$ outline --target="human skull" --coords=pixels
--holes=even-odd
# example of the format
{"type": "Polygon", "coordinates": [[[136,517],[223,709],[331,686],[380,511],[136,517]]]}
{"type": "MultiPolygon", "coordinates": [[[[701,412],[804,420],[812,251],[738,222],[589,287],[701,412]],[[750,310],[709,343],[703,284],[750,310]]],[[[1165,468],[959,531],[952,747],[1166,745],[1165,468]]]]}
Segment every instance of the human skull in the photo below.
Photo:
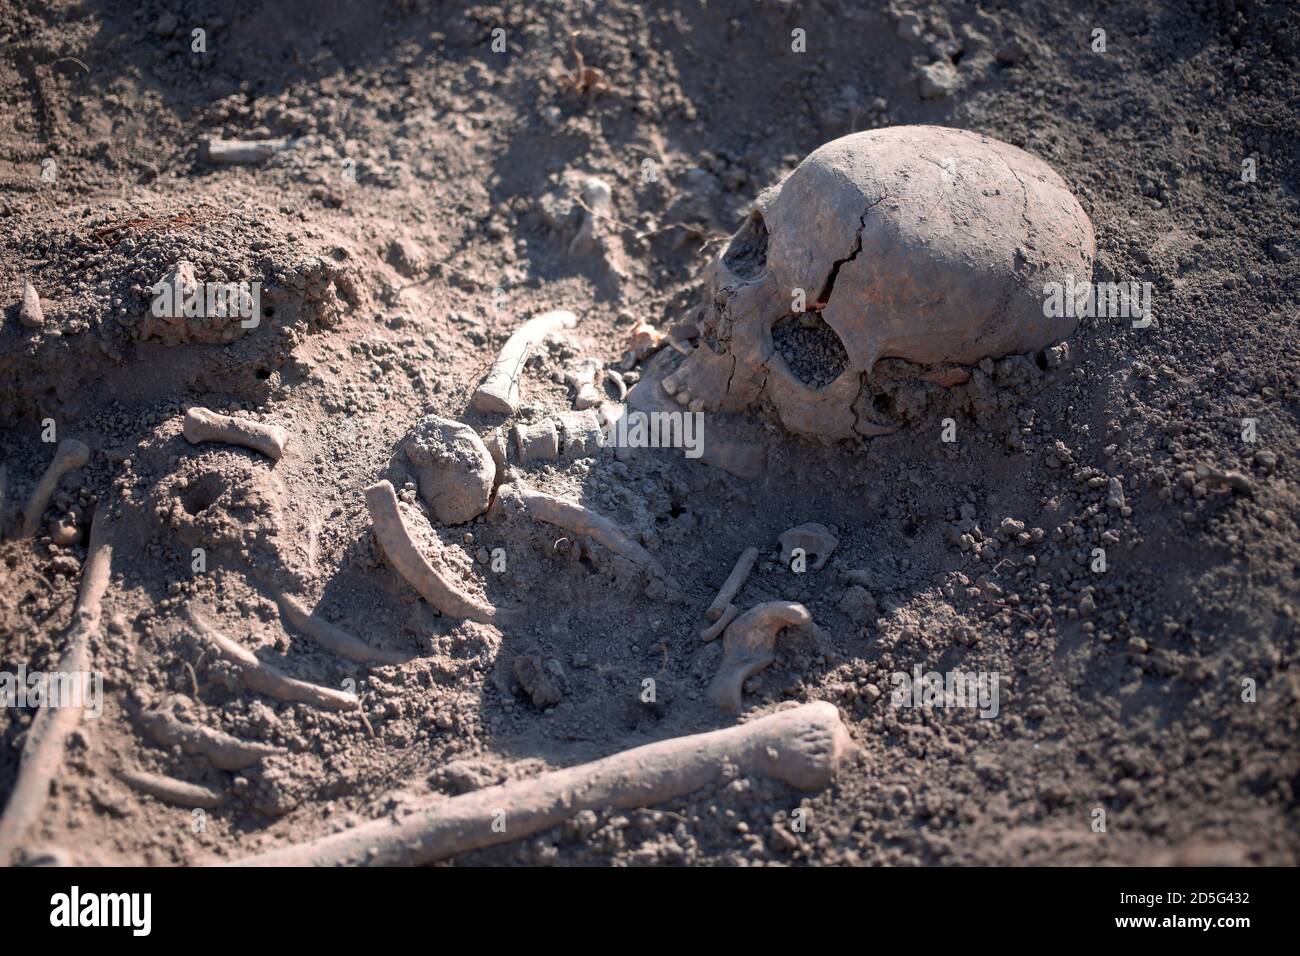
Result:
{"type": "Polygon", "coordinates": [[[814,150],[780,185],[761,194],[752,213],[712,265],[712,302],[701,325],[700,345],[662,383],[665,390],[693,410],[736,411],[762,400],[787,430],[810,436],[840,438],[881,433],[859,413],[864,378],[881,358],[900,358],[921,365],[978,363],[981,359],[1037,351],[1071,334],[1077,320],[1044,315],[1043,283],[1091,277],[1095,246],[1093,225],[1063,180],[1042,161],[1015,147],[975,133],[933,126],[902,126],[848,135],[814,150]],[[793,321],[828,326],[842,344],[841,371],[810,383],[796,374],[774,342],[773,330],[793,321]]]}

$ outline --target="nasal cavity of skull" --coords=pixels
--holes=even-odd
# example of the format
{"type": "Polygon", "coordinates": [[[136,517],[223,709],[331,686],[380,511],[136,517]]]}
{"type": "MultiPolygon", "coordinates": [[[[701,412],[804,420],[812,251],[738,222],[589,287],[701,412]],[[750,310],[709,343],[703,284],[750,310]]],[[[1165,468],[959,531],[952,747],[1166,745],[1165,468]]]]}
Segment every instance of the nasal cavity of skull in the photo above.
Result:
{"type": "Polygon", "coordinates": [[[750,279],[757,275],[766,267],[768,243],[768,232],[761,213],[754,211],[732,238],[723,256],[723,263],[731,273],[744,279],[750,279]]]}
{"type": "Polygon", "coordinates": [[[220,497],[226,489],[226,484],[219,474],[207,473],[189,483],[184,489],[181,495],[182,504],[188,514],[196,516],[211,507],[220,497]]]}
{"type": "Polygon", "coordinates": [[[847,352],[839,337],[816,311],[786,316],[777,322],[772,331],[773,343],[793,375],[801,382],[811,388],[820,389],[834,382],[848,365],[847,352]]]}

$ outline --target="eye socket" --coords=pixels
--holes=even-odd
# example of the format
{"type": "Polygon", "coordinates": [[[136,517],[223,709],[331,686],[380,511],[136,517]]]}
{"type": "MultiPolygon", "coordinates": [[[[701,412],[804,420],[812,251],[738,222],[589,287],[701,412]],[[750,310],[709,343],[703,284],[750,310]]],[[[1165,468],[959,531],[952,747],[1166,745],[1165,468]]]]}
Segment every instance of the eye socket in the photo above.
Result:
{"type": "Polygon", "coordinates": [[[769,235],[762,214],[755,209],[741,227],[733,236],[723,256],[723,263],[733,274],[743,279],[751,279],[758,275],[766,266],[769,235]]]}
{"type": "Polygon", "coordinates": [[[847,351],[836,332],[824,321],[819,313],[790,314],[778,321],[772,329],[772,337],[775,348],[793,375],[806,386],[813,389],[824,388],[836,380],[848,365],[847,351]]]}

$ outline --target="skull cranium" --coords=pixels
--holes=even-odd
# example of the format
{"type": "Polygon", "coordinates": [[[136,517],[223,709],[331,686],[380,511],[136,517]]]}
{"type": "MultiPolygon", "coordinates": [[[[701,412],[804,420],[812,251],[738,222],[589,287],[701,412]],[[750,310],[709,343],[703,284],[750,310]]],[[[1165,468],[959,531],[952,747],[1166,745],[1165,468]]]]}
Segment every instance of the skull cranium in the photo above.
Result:
{"type": "Polygon", "coordinates": [[[665,390],[693,410],[737,411],[762,400],[787,430],[810,436],[840,438],[881,433],[856,410],[865,377],[881,358],[901,358],[920,365],[966,363],[1042,349],[1070,335],[1076,319],[1044,315],[1042,290],[1045,282],[1090,279],[1095,249],[1093,226],[1063,180],[1042,161],[1015,147],[975,133],[932,126],[902,126],[848,135],[816,149],[778,186],[761,195],[753,212],[712,266],[712,302],[701,325],[700,345],[662,382],[665,390]],[[810,384],[794,371],[774,341],[773,330],[794,320],[826,326],[838,340],[842,367],[810,384]]]}

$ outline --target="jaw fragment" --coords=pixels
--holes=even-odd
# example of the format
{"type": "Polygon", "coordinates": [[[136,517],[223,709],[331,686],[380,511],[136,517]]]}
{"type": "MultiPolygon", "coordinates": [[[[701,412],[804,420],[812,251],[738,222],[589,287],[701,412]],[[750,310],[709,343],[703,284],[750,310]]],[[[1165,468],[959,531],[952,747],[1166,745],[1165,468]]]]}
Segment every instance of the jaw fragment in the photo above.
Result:
{"type": "Polygon", "coordinates": [[[810,570],[820,570],[824,565],[838,544],[838,540],[825,525],[813,522],[808,522],[794,527],[781,534],[779,540],[782,549],[781,560],[789,568],[796,549],[800,550],[805,558],[816,556],[810,570]]]}

